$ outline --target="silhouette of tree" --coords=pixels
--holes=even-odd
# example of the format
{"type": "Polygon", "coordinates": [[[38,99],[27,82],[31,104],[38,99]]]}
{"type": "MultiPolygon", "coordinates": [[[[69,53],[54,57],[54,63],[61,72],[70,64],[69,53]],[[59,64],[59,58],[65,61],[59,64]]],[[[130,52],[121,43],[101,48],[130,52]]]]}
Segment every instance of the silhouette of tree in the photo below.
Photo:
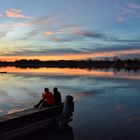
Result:
{"type": "Polygon", "coordinates": [[[111,59],[107,58],[107,57],[102,60],[94,60],[90,58],[86,60],[69,60],[47,61],[42,61],[37,59],[29,60],[24,59],[13,61],[15,62],[0,61],[0,67],[13,66],[23,68],[34,68],[47,67],[51,67],[68,68],[79,68],[91,70],[92,69],[108,69],[112,68],[118,70],[123,69],[128,70],[126,71],[132,70],[136,71],[140,69],[140,59],[136,58],[132,59],[127,59],[123,60],[115,56],[111,59]]]}

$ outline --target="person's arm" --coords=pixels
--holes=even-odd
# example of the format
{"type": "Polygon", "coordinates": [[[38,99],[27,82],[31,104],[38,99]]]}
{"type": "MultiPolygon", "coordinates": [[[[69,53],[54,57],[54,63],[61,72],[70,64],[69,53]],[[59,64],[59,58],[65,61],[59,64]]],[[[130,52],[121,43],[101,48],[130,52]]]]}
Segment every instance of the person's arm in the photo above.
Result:
{"type": "Polygon", "coordinates": [[[45,93],[42,93],[42,99],[44,99],[45,93]]]}

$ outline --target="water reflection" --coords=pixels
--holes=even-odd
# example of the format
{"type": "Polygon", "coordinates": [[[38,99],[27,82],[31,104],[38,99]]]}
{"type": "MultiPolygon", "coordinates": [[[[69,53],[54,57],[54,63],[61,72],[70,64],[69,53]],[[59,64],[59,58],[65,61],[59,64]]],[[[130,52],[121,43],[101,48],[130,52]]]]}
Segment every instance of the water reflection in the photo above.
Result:
{"type": "MultiPolygon", "coordinates": [[[[139,79],[140,79],[140,73],[139,69],[138,71],[131,71],[133,70],[128,71],[124,70],[110,69],[90,69],[92,70],[86,69],[81,69],[77,68],[77,69],[72,68],[74,69],[68,68],[44,68],[46,67],[38,68],[25,68],[27,69],[12,67],[0,67],[0,71],[2,72],[13,73],[21,73],[36,74],[45,75],[43,74],[52,75],[61,75],[78,76],[82,76],[86,75],[84,76],[101,77],[122,78],[139,79]]],[[[4,74],[5,73],[1,73],[0,76],[3,76],[4,74]]]]}
{"type": "MultiPolygon", "coordinates": [[[[74,97],[75,105],[74,119],[73,120],[72,125],[74,132],[74,138],[79,140],[86,139],[90,137],[95,140],[99,139],[103,140],[104,138],[113,139],[121,139],[120,136],[129,137],[129,139],[137,139],[136,137],[140,138],[140,133],[139,135],[140,127],[140,88],[140,77],[139,73],[135,73],[131,72],[127,73],[124,71],[117,72],[109,71],[90,71],[74,69],[59,69],[55,68],[51,69],[45,69],[38,69],[38,73],[31,69],[29,71],[23,70],[18,72],[14,71],[10,71],[6,74],[0,74],[0,114],[1,116],[10,112],[17,111],[28,108],[32,107],[40,98],[44,87],[48,87],[52,91],[53,87],[58,87],[62,94],[63,101],[65,96],[69,94],[74,97]]],[[[73,134],[71,131],[69,138],[73,139],[73,134]]]]}
{"type": "MultiPolygon", "coordinates": [[[[40,99],[42,91],[45,87],[49,87],[51,91],[53,88],[57,86],[62,92],[62,97],[69,94],[73,94],[75,98],[75,100],[80,100],[84,98],[91,97],[102,94],[111,92],[114,93],[114,91],[119,91],[131,93],[137,93],[138,91],[138,87],[139,83],[135,81],[128,81],[128,76],[130,79],[130,77],[138,80],[140,75],[136,74],[131,74],[133,75],[127,73],[126,75],[121,72],[121,74],[113,74],[113,72],[109,71],[110,72],[94,71],[90,72],[85,70],[71,69],[60,69],[54,68],[46,69],[42,68],[44,69],[38,69],[38,73],[34,72],[37,70],[31,69],[24,72],[21,68],[17,73],[15,71],[5,74],[0,74],[0,97],[1,95],[0,102],[0,115],[3,115],[9,113],[7,112],[12,112],[12,110],[16,110],[23,109],[31,107],[40,99]]],[[[8,67],[7,70],[11,70],[8,67]]]]}

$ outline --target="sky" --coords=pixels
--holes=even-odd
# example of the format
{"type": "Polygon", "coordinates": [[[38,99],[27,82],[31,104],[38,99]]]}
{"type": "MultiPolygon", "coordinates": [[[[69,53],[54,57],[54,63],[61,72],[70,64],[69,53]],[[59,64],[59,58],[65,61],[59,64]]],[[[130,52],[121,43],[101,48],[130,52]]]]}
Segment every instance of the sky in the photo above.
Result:
{"type": "Polygon", "coordinates": [[[23,58],[30,59],[50,60],[71,59],[83,59],[92,58],[96,59],[99,58],[112,57],[117,56],[121,58],[133,58],[140,57],[140,0],[69,0],[9,0],[0,0],[0,60],[12,61],[23,58]]]}

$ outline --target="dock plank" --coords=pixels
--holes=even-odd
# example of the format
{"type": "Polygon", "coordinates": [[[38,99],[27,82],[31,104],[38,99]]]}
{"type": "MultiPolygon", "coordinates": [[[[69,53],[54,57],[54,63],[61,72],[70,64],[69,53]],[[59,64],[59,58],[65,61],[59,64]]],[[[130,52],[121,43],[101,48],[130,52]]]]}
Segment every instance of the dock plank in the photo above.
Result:
{"type": "Polygon", "coordinates": [[[62,104],[58,106],[57,106],[42,108],[43,109],[34,108],[30,108],[26,110],[21,111],[14,113],[5,115],[5,116],[0,117],[0,135],[4,133],[6,133],[10,131],[13,131],[13,129],[18,129],[26,127],[26,126],[34,124],[39,122],[42,121],[48,120],[50,118],[58,115],[62,113],[63,108],[63,104],[62,104]]]}

